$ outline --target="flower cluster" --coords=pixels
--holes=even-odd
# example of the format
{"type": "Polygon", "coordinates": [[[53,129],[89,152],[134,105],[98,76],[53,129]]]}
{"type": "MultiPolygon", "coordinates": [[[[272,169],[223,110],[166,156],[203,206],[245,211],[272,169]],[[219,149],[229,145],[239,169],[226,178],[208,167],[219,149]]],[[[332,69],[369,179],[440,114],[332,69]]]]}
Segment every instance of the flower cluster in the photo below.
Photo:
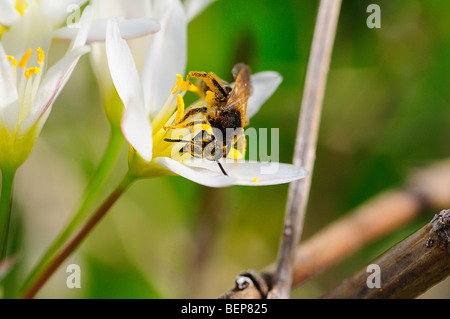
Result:
{"type": "Polygon", "coordinates": [[[96,211],[80,233],[86,235],[134,180],[140,177],[151,177],[177,175],[208,187],[225,187],[233,185],[269,185],[286,183],[303,178],[308,174],[303,168],[288,164],[245,160],[246,142],[243,128],[277,89],[283,78],[277,72],[268,71],[252,74],[245,65],[245,85],[234,70],[236,83],[228,84],[212,73],[193,72],[207,77],[204,82],[211,90],[203,90],[189,81],[190,72],[185,79],[187,61],[187,27],[189,22],[214,0],[90,0],[27,0],[1,0],[0,5],[0,169],[2,173],[0,212],[0,274],[5,273],[1,268],[8,263],[6,251],[11,210],[13,182],[16,171],[28,157],[56,99],[64,87],[81,57],[88,53],[99,85],[100,94],[111,129],[111,137],[104,157],[88,186],[79,209],[30,274],[24,285],[26,298],[34,295],[51,271],[45,267],[55,270],[61,260],[50,260],[64,246],[74,249],[83,237],[75,236],[72,243],[65,245],[86,215],[112,168],[124,137],[129,144],[128,172],[122,182],[100,208],[96,211]],[[224,108],[241,85],[245,88],[240,117],[224,112],[224,108]],[[213,156],[203,156],[213,145],[216,152],[220,140],[219,133],[230,129],[242,130],[238,138],[227,140],[233,147],[225,146],[213,156]],[[54,38],[70,41],[66,53],[50,65],[48,57],[54,38]],[[198,100],[189,106],[185,105],[184,96],[189,90],[198,93],[198,100]],[[210,116],[215,108],[220,112],[224,124],[218,128],[210,116]],[[190,124],[182,124],[183,118],[190,118],[190,124]]]}

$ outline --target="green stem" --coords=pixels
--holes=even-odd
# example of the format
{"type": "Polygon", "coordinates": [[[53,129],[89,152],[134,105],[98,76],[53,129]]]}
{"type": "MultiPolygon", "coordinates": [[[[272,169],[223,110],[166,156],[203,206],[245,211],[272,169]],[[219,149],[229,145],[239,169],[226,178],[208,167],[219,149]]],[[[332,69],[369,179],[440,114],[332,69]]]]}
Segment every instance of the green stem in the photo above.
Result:
{"type": "Polygon", "coordinates": [[[13,194],[13,183],[16,170],[14,169],[10,170],[6,169],[2,169],[2,184],[0,202],[0,245],[1,249],[0,258],[0,263],[6,258],[8,238],[10,220],[13,194]]]}
{"type": "Polygon", "coordinates": [[[33,298],[36,294],[64,261],[68,257],[69,257],[105,215],[117,200],[137,178],[133,175],[127,174],[120,184],[118,186],[110,195],[77,233],[54,257],[50,262],[46,264],[42,272],[28,285],[24,287],[22,298],[27,299],[33,298]]]}
{"type": "Polygon", "coordinates": [[[121,130],[116,128],[112,128],[111,133],[106,150],[100,163],[85,190],[81,204],[69,223],[68,223],[66,227],[53,242],[41,258],[36,266],[32,270],[24,282],[23,287],[28,287],[42,272],[44,268],[49,262],[49,261],[71,236],[88,213],[88,209],[94,200],[99,194],[115,163],[123,143],[123,136],[121,130]]]}

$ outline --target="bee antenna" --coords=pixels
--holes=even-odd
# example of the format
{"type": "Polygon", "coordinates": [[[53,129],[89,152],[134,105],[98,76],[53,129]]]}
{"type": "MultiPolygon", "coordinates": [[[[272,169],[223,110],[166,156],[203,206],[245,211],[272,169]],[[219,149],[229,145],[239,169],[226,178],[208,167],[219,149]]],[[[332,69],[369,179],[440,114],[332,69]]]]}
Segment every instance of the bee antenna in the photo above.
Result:
{"type": "Polygon", "coordinates": [[[224,169],[221,163],[217,160],[218,161],[216,161],[223,174],[226,176],[228,176],[228,175],[224,169]]]}

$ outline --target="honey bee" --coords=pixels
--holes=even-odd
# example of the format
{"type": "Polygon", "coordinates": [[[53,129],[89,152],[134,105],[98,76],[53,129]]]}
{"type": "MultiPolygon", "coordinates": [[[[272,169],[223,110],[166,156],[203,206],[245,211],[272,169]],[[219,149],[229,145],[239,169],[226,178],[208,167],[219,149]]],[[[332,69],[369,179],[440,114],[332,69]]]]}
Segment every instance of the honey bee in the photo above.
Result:
{"type": "Polygon", "coordinates": [[[188,152],[194,157],[200,157],[217,162],[223,174],[227,175],[218,160],[221,158],[226,158],[230,156],[234,158],[245,156],[246,143],[243,128],[248,122],[246,115],[248,100],[251,94],[250,70],[247,65],[241,63],[234,66],[232,72],[235,79],[235,85],[232,87],[212,72],[191,72],[187,75],[186,82],[191,78],[198,78],[198,84],[194,86],[190,90],[195,92],[205,100],[206,104],[191,108],[184,114],[184,105],[178,107],[174,125],[167,127],[172,129],[190,127],[200,125],[201,129],[190,141],[184,141],[180,139],[163,139],[168,142],[186,142],[186,145],[179,152],[188,152]],[[193,116],[200,113],[204,115],[204,119],[187,121],[193,116]],[[237,142],[237,150],[234,148],[237,142]]]}

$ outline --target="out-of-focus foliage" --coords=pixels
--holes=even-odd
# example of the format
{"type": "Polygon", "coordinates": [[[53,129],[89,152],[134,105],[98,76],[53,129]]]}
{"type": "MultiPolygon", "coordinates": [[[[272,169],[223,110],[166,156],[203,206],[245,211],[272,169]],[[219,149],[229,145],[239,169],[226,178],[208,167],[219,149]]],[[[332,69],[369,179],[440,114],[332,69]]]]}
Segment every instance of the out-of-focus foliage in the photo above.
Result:
{"type": "MultiPolygon", "coordinates": [[[[449,156],[450,114],[448,85],[450,72],[450,2],[431,0],[398,0],[394,1],[343,1],[326,92],[314,174],[303,238],[307,238],[329,223],[383,190],[402,184],[408,172],[449,156]],[[381,7],[381,29],[370,29],[366,26],[367,6],[375,2],[381,7]]],[[[38,296],[53,298],[151,298],[216,297],[232,287],[235,276],[247,268],[260,269],[276,259],[281,233],[288,186],[284,185],[265,187],[235,187],[224,189],[208,189],[178,177],[137,181],[113,208],[109,214],[86,240],[79,251],[65,263],[38,296]],[[71,263],[80,264],[82,271],[82,289],[67,289],[65,267],[71,263]]],[[[306,68],[319,1],[218,0],[188,25],[188,70],[213,71],[226,80],[231,80],[231,68],[237,62],[247,62],[254,71],[277,70],[285,79],[277,91],[252,120],[250,125],[256,128],[280,128],[280,162],[291,162],[306,68]]],[[[72,214],[87,181],[98,162],[106,144],[109,129],[100,104],[96,83],[87,58],[83,58],[59,99],[29,159],[20,170],[16,185],[17,224],[23,223],[21,233],[25,259],[23,270],[29,269],[72,214]]],[[[293,297],[315,298],[369,262],[378,255],[431,219],[431,215],[427,215],[376,243],[293,292],[293,297]]],[[[115,186],[125,172],[127,150],[125,146],[102,198],[115,186]]],[[[64,49],[64,44],[56,43],[54,47],[64,49]]]]}

